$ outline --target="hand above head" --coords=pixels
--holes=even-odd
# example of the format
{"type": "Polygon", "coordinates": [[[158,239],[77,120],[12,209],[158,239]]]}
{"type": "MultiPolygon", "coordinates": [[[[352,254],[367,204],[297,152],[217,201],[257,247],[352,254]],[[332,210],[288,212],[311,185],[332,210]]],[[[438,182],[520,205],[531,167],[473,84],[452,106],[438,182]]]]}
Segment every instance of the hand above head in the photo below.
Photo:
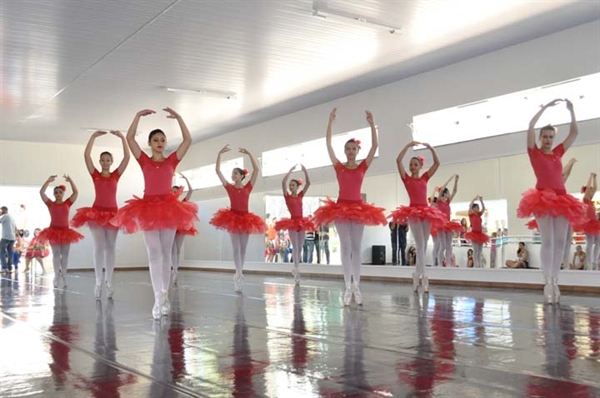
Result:
{"type": "Polygon", "coordinates": [[[52,175],[48,177],[47,182],[54,182],[56,180],[57,176],[58,175],[52,175]]]}
{"type": "Polygon", "coordinates": [[[330,113],[329,117],[329,121],[331,122],[335,121],[337,114],[337,109],[335,106],[330,113]]]}
{"type": "Polygon", "coordinates": [[[219,151],[219,155],[220,154],[227,152],[232,150],[229,148],[229,144],[227,144],[219,151]]]}
{"type": "Polygon", "coordinates": [[[368,110],[365,111],[366,115],[366,119],[369,124],[369,125],[373,126],[374,124],[374,120],[372,112],[368,110]]]}
{"type": "Polygon", "coordinates": [[[239,148],[239,152],[243,154],[249,154],[249,151],[247,149],[243,148],[239,148]]]}
{"type": "Polygon", "coordinates": [[[548,107],[557,105],[560,102],[565,100],[561,99],[554,99],[556,100],[551,101],[547,104],[544,106],[548,107]]]}
{"type": "Polygon", "coordinates": [[[167,118],[176,119],[180,117],[180,115],[175,111],[169,107],[165,107],[167,108],[163,108],[163,112],[164,111],[168,113],[167,118]]]}
{"type": "Polygon", "coordinates": [[[570,100],[566,99],[564,100],[566,103],[567,108],[569,111],[573,111],[574,107],[573,109],[573,104],[570,100]]]}
{"type": "Polygon", "coordinates": [[[102,130],[98,130],[96,131],[92,134],[93,139],[94,138],[96,138],[103,135],[107,134],[107,132],[102,130]]]}
{"type": "Polygon", "coordinates": [[[147,116],[156,113],[154,110],[149,109],[145,109],[137,112],[137,116],[141,117],[142,116],[147,116]]]}
{"type": "Polygon", "coordinates": [[[125,138],[122,132],[118,130],[111,130],[110,133],[111,134],[122,139],[124,139],[125,138]]]}
{"type": "Polygon", "coordinates": [[[71,182],[72,181],[70,176],[66,174],[63,174],[63,178],[68,182],[71,182]]]}
{"type": "Polygon", "coordinates": [[[432,146],[428,143],[421,143],[421,145],[422,145],[429,149],[432,149],[432,146]]]}

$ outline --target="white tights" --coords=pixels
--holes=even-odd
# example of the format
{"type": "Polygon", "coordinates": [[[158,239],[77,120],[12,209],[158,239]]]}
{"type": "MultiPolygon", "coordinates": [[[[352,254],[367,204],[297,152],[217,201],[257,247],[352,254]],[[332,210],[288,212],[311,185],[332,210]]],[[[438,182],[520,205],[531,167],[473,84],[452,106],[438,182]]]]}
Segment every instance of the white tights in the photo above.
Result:
{"type": "Polygon", "coordinates": [[[177,272],[178,270],[179,263],[181,251],[183,243],[185,236],[185,234],[176,234],[175,236],[173,245],[172,250],[172,266],[174,271],[177,272]]]}
{"type": "Polygon", "coordinates": [[[446,264],[447,268],[452,266],[452,256],[453,252],[452,245],[452,235],[453,235],[452,231],[439,231],[437,236],[439,240],[440,248],[438,252],[438,265],[443,267],[444,255],[445,253],[446,264]]]}
{"type": "Polygon", "coordinates": [[[296,268],[301,260],[301,253],[305,236],[305,231],[289,231],[289,233],[292,245],[292,252],[293,262],[296,268]]]}
{"type": "Polygon", "coordinates": [[[345,284],[348,289],[351,285],[353,279],[357,286],[360,282],[361,258],[361,246],[364,229],[364,225],[359,223],[343,221],[335,221],[335,225],[340,239],[341,258],[342,262],[345,284]]]}
{"type": "Polygon", "coordinates": [[[161,293],[167,293],[169,288],[172,260],[171,255],[176,229],[162,229],[160,230],[144,231],[144,240],[146,244],[149,260],[149,265],[150,273],[153,289],[155,296],[161,293]]]}
{"type": "Polygon", "coordinates": [[[573,230],[570,224],[568,226],[567,236],[566,234],[564,253],[562,263],[564,269],[568,269],[569,268],[569,264],[572,259],[571,255],[570,257],[572,242],[573,234],[573,230]]]}
{"type": "Polygon", "coordinates": [[[481,268],[482,266],[481,260],[482,254],[482,250],[483,244],[481,243],[476,242],[472,242],[473,249],[474,265],[475,268],[481,268]]]}
{"type": "MultiPolygon", "coordinates": [[[[430,234],[430,222],[419,220],[421,219],[409,218],[409,226],[415,239],[416,253],[416,272],[418,276],[424,276],[426,267],[426,252],[427,244],[430,234]]],[[[435,248],[434,253],[435,255],[435,248]]]]}
{"type": "Polygon", "coordinates": [[[557,278],[564,258],[565,242],[567,237],[569,226],[568,220],[563,217],[542,216],[544,217],[535,217],[538,223],[541,240],[541,257],[543,273],[546,278],[557,278]]]}
{"type": "Polygon", "coordinates": [[[62,244],[60,245],[51,245],[53,256],[53,266],[55,275],[58,276],[61,272],[63,276],[66,275],[68,264],[68,260],[70,248],[70,244],[62,244]]]}
{"type": "Polygon", "coordinates": [[[433,241],[432,262],[434,266],[439,266],[443,265],[437,262],[438,260],[440,248],[440,241],[438,235],[434,236],[432,236],[433,241]]]}
{"type": "Polygon", "coordinates": [[[595,235],[586,234],[586,269],[591,270],[596,270],[599,268],[600,252],[600,234],[593,234],[595,235]]]}
{"type": "Polygon", "coordinates": [[[245,259],[247,244],[248,244],[249,234],[230,233],[230,236],[233,248],[233,252],[234,262],[236,269],[236,273],[242,274],[242,272],[245,259]]]}
{"type": "Polygon", "coordinates": [[[101,283],[102,279],[102,269],[105,268],[106,272],[105,280],[110,283],[114,272],[115,264],[115,249],[118,230],[103,227],[95,225],[90,225],[90,229],[94,242],[94,260],[96,283],[101,283]]]}

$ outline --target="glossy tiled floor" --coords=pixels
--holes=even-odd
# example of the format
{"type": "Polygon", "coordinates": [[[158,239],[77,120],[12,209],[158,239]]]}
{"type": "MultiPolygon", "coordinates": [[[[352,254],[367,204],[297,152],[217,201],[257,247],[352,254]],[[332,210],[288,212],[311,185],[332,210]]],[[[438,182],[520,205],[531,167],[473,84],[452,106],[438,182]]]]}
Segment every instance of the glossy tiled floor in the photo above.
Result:
{"type": "Polygon", "coordinates": [[[114,300],[93,299],[93,273],[69,273],[67,291],[52,290],[51,277],[1,279],[2,328],[0,332],[0,395],[4,397],[222,397],[536,397],[600,397],[600,298],[587,296],[564,295],[560,307],[543,306],[541,292],[516,292],[441,288],[433,285],[430,296],[413,294],[409,285],[363,282],[364,307],[342,307],[340,280],[306,280],[296,289],[290,279],[247,275],[243,295],[234,294],[231,274],[182,271],[179,286],[171,291],[172,315],[156,323],[149,317],[153,300],[147,271],[116,272],[114,300]]]}

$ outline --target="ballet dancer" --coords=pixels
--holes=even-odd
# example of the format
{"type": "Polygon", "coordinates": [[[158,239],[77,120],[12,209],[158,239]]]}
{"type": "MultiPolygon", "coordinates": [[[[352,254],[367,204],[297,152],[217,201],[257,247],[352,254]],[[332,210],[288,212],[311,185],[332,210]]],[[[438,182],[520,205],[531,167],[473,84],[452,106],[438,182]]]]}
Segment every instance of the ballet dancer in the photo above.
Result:
{"type": "Polygon", "coordinates": [[[69,227],[69,212],[71,207],[78,197],[78,191],[76,185],[70,177],[66,174],[62,176],[70,185],[73,192],[70,197],[65,200],[66,186],[62,185],[55,186],[53,190],[54,201],[50,200],[45,192],[50,184],[56,180],[57,175],[50,176],[43,185],[40,190],[40,194],[41,198],[48,208],[51,220],[49,227],[42,230],[38,236],[38,241],[48,241],[51,247],[53,256],[54,277],[53,284],[54,288],[60,288],[64,289],[67,285],[66,276],[68,265],[68,259],[71,243],[79,242],[84,236],[75,230],[69,227]]]}
{"type": "Polygon", "coordinates": [[[297,192],[303,184],[302,179],[293,179],[287,184],[291,174],[296,167],[295,164],[285,176],[282,181],[282,190],[286,204],[292,218],[283,218],[276,222],[274,227],[277,231],[284,230],[288,230],[292,243],[293,251],[292,253],[294,265],[292,272],[296,284],[300,283],[300,278],[299,265],[301,257],[301,250],[302,249],[306,231],[315,231],[316,227],[309,217],[303,217],[302,210],[302,202],[304,197],[310,186],[310,180],[306,169],[303,164],[301,166],[306,181],[301,192],[297,192]]]}
{"type": "Polygon", "coordinates": [[[486,208],[481,195],[477,195],[471,202],[469,206],[469,219],[471,227],[471,230],[465,234],[465,239],[466,239],[472,242],[474,254],[474,268],[482,268],[481,260],[483,245],[489,242],[490,240],[487,234],[483,233],[482,226],[482,216],[485,212],[486,208]],[[478,199],[481,203],[481,210],[478,203],[475,203],[478,199]]]}
{"type": "Polygon", "coordinates": [[[586,247],[587,269],[596,270],[599,268],[598,263],[600,255],[600,220],[599,220],[592,200],[597,188],[597,177],[595,173],[591,173],[586,186],[582,187],[582,192],[584,195],[582,200],[585,206],[585,221],[575,226],[575,230],[584,232],[586,239],[586,247]]]}
{"type": "Polygon", "coordinates": [[[537,180],[536,187],[528,190],[524,193],[517,210],[518,217],[523,218],[535,217],[539,228],[541,239],[541,259],[544,278],[544,296],[546,301],[550,303],[558,303],[560,296],[560,292],[558,284],[558,276],[564,257],[565,246],[570,222],[573,226],[583,219],[584,211],[581,202],[572,196],[567,194],[563,180],[561,158],[575,140],[578,134],[578,130],[573,105],[568,99],[556,99],[543,106],[533,117],[530,122],[527,135],[527,149],[531,164],[537,180]],[[535,126],[544,111],[550,107],[554,106],[564,101],[571,115],[570,132],[562,143],[553,148],[554,139],[557,131],[553,125],[547,125],[541,128],[539,133],[540,147],[536,146],[535,133],[535,126]]]}
{"type": "Polygon", "coordinates": [[[344,305],[350,305],[353,296],[357,305],[362,305],[362,295],[360,289],[361,250],[362,239],[365,225],[373,226],[378,225],[388,226],[384,213],[384,209],[362,201],[361,192],[362,183],[367,170],[373,160],[378,147],[378,137],[372,113],[366,110],[366,118],[371,130],[371,147],[366,158],[358,164],[356,158],[361,148],[359,140],[351,139],[346,142],[344,148],[346,159],[345,164],[341,163],[336,157],[332,144],[332,127],[336,117],[337,111],[335,107],[330,113],[326,136],[326,143],[329,156],[335,170],[339,188],[337,203],[327,197],[322,206],[314,212],[313,220],[317,226],[335,224],[340,240],[343,271],[346,290],[343,297],[344,305]]]}
{"type": "Polygon", "coordinates": [[[117,213],[117,201],[116,197],[118,181],[126,169],[130,159],[130,153],[124,135],[119,131],[110,131],[111,134],[121,139],[123,151],[123,158],[117,169],[111,173],[110,169],[113,163],[113,155],[106,151],[101,153],[99,161],[101,168],[101,172],[94,166],[91,156],[92,149],[96,138],[108,133],[104,131],[96,131],[91,135],[84,152],[85,163],[93,181],[95,193],[95,200],[92,207],[79,208],[71,221],[72,227],[79,228],[86,224],[90,229],[94,242],[94,260],[95,278],[94,297],[101,298],[103,284],[102,279],[103,267],[105,271],[105,281],[107,298],[112,298],[113,294],[112,281],[115,265],[115,248],[118,230],[115,226],[110,223],[117,213]]]}
{"type": "MultiPolygon", "coordinates": [[[[173,277],[172,275],[173,285],[177,286],[178,282],[178,270],[181,251],[184,239],[186,235],[194,236],[194,235],[198,234],[198,230],[193,226],[188,229],[177,229],[172,250],[172,257],[173,277]]],[[[190,200],[193,192],[191,184],[188,178],[183,173],[179,173],[186,183],[188,190],[187,194],[182,201],[188,203],[193,206],[196,212],[198,211],[198,207],[195,203],[191,203],[190,200]]],[[[174,195],[179,196],[182,188],[178,186],[173,186],[172,189],[174,195]]]]}
{"type": "MultiPolygon", "coordinates": [[[[434,228],[430,228],[430,234],[433,241],[432,260],[433,266],[441,266],[441,264],[438,264],[438,253],[440,249],[440,241],[437,232],[434,228]]],[[[439,187],[435,187],[431,196],[428,200],[429,206],[437,208],[437,202],[439,198],[439,187]]]]}
{"type": "Polygon", "coordinates": [[[400,151],[396,160],[398,171],[410,199],[409,206],[399,206],[389,216],[393,222],[408,223],[413,235],[417,252],[416,270],[413,274],[413,288],[416,293],[420,284],[425,292],[429,292],[429,281],[426,275],[426,250],[431,228],[444,226],[446,219],[445,215],[435,206],[429,206],[427,198],[427,182],[436,172],[440,164],[437,153],[433,147],[427,143],[421,143],[414,141],[409,143],[400,151]],[[410,176],[406,171],[403,161],[408,149],[418,145],[423,145],[431,152],[433,159],[433,164],[425,173],[420,174],[425,162],[424,158],[420,156],[415,156],[410,159],[409,164],[410,176]]]}
{"type": "Polygon", "coordinates": [[[233,184],[229,183],[221,172],[221,158],[222,154],[230,151],[229,145],[225,145],[218,153],[216,164],[216,172],[228,194],[230,201],[230,208],[219,209],[210,220],[210,224],[218,228],[228,231],[232,242],[234,263],[236,270],[234,276],[234,286],[236,292],[241,292],[243,284],[243,269],[248,241],[250,234],[264,234],[267,230],[267,226],[262,218],[248,210],[249,197],[257,179],[260,169],[255,157],[247,150],[239,147],[239,152],[249,156],[253,168],[249,183],[243,184],[249,170],[234,167],[231,176],[233,184]]]}
{"type": "Polygon", "coordinates": [[[124,228],[126,232],[132,233],[141,228],[143,232],[149,259],[149,268],[155,301],[152,311],[152,317],[156,320],[169,314],[170,308],[168,293],[170,281],[173,243],[177,229],[190,229],[198,219],[195,208],[191,203],[179,201],[178,196],[173,194],[171,190],[172,177],[178,164],[184,157],[192,143],[192,139],[186,124],[178,113],[168,107],[163,109],[168,114],[167,118],[176,119],[181,130],[183,140],[179,147],[168,156],[164,154],[167,144],[166,134],[160,129],[151,130],[148,140],[152,155],[151,157],[144,153],[135,139],[140,118],[156,113],[149,109],[139,111],[134,118],[127,133],[126,139],[132,154],[142,169],[145,185],[143,198],[134,197],[126,202],[111,222],[114,225],[124,228]],[[132,225],[127,222],[134,221],[132,225]]]}
{"type": "Polygon", "coordinates": [[[433,228],[437,234],[439,240],[440,248],[438,252],[438,265],[444,265],[444,258],[448,267],[453,265],[452,259],[453,255],[452,238],[455,231],[460,233],[463,229],[461,224],[457,222],[451,221],[451,210],[450,205],[457,192],[459,176],[455,174],[448,179],[440,188],[440,195],[436,203],[438,208],[446,217],[446,221],[442,226],[433,228]],[[447,186],[453,179],[454,181],[453,188],[451,194],[447,186]]]}

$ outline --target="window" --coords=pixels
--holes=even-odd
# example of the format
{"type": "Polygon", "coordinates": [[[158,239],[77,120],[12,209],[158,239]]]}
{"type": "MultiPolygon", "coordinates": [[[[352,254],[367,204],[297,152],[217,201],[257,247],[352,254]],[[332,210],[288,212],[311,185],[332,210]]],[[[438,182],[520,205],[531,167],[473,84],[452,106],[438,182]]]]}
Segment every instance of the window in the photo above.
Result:
{"type": "MultiPolygon", "coordinates": [[[[204,166],[197,168],[184,171],[182,172],[189,180],[193,189],[199,189],[213,187],[221,185],[221,183],[215,171],[216,164],[204,166]]],[[[234,168],[244,168],[243,158],[239,157],[231,160],[221,162],[221,170],[224,176],[228,178],[234,168]]],[[[184,186],[184,190],[187,190],[187,186],[184,180],[177,174],[174,175],[174,185],[184,186]]]]}
{"type": "MultiPolygon", "coordinates": [[[[292,165],[297,163],[301,163],[308,169],[312,169],[329,165],[331,164],[327,151],[325,138],[322,138],[301,143],[268,151],[262,153],[262,177],[279,175],[287,173],[292,165]]],[[[367,155],[370,147],[371,139],[371,129],[368,127],[337,135],[332,136],[332,145],[339,160],[345,159],[344,150],[344,146],[345,142],[352,138],[360,140],[362,149],[359,153],[357,160],[363,160],[367,155]]],[[[375,157],[380,153],[377,151],[375,157]]]]}
{"type": "MultiPolygon", "coordinates": [[[[415,116],[413,118],[413,135],[415,140],[421,142],[427,142],[434,146],[446,145],[522,131],[526,130],[533,115],[539,110],[541,105],[545,104],[556,98],[569,98],[573,103],[575,108],[578,121],[600,118],[600,72],[578,78],[492,98],[472,103],[415,116]]],[[[551,110],[546,111],[536,127],[540,127],[549,123],[556,125],[570,123],[570,114],[562,103],[551,110]]]]}

